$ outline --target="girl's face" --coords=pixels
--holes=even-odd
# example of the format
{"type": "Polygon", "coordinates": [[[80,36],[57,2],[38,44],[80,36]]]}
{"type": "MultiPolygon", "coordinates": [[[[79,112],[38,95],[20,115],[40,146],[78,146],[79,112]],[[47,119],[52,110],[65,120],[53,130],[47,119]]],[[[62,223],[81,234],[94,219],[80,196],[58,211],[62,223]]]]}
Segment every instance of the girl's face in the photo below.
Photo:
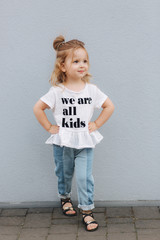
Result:
{"type": "Polygon", "coordinates": [[[73,55],[71,51],[66,58],[64,63],[62,67],[62,71],[66,73],[67,78],[66,80],[70,79],[71,80],[79,80],[83,78],[86,74],[88,70],[89,66],[87,54],[85,50],[86,49],[81,48],[77,48],[73,53],[73,55]]]}

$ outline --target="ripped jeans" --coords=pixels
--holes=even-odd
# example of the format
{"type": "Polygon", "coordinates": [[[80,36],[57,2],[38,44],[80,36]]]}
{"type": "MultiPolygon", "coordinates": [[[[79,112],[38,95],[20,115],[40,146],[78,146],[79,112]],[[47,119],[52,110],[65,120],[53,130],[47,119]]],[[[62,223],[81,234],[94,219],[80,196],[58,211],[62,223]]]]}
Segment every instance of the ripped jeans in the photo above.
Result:
{"type": "Polygon", "coordinates": [[[78,198],[78,208],[82,209],[83,210],[90,210],[94,208],[93,195],[94,197],[94,181],[92,173],[93,153],[93,148],[84,148],[80,149],[72,148],[64,146],[62,147],[58,145],[54,144],[53,145],[53,150],[55,165],[56,165],[55,169],[55,173],[58,178],[58,194],[60,198],[67,198],[71,196],[71,188],[73,175],[75,170],[78,198]]]}

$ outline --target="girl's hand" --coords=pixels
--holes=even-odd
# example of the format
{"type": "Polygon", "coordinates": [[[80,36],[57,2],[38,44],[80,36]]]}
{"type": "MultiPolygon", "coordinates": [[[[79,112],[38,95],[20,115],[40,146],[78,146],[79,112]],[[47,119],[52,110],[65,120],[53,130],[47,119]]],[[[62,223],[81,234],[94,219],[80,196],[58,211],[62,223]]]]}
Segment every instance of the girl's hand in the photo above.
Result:
{"type": "Polygon", "coordinates": [[[88,124],[88,128],[90,133],[98,129],[95,122],[89,122],[88,124]]]}
{"type": "Polygon", "coordinates": [[[50,129],[47,131],[52,134],[57,134],[59,131],[59,126],[57,125],[51,125],[50,129]]]}

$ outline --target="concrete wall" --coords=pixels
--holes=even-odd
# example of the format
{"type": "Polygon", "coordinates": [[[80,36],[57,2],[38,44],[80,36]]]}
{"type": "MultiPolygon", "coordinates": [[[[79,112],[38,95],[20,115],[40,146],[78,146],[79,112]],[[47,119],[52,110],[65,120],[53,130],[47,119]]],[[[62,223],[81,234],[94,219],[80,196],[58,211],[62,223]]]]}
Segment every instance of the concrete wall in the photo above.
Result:
{"type": "MultiPolygon", "coordinates": [[[[85,42],[89,54],[91,66],[90,71],[93,76],[92,82],[96,84],[108,95],[115,105],[115,111],[107,123],[99,130],[104,137],[103,141],[96,146],[94,163],[95,193],[95,201],[99,202],[109,202],[114,204],[120,202],[127,203],[140,200],[152,201],[160,201],[159,185],[160,181],[160,154],[159,150],[160,140],[159,126],[160,118],[159,105],[160,101],[159,86],[160,68],[159,64],[160,60],[160,30],[159,26],[160,18],[158,11],[160,7],[160,1],[151,0],[125,0],[117,1],[103,0],[99,1],[95,0],[67,0],[30,1],[6,0],[1,2],[0,13],[0,52],[0,74],[1,78],[0,97],[1,112],[0,125],[0,206],[20,205],[24,203],[33,205],[38,203],[43,204],[56,203],[58,199],[57,194],[57,179],[54,173],[54,166],[52,147],[44,144],[49,135],[38,123],[33,114],[33,105],[50,88],[49,79],[55,62],[55,53],[51,45],[57,35],[62,34],[66,37],[66,41],[76,38],[85,42]]],[[[73,200],[77,200],[75,179],[73,185],[73,200]]],[[[94,114],[93,121],[101,113],[98,109],[94,114]]],[[[47,115],[54,124],[51,113],[47,110],[47,115]]]]}

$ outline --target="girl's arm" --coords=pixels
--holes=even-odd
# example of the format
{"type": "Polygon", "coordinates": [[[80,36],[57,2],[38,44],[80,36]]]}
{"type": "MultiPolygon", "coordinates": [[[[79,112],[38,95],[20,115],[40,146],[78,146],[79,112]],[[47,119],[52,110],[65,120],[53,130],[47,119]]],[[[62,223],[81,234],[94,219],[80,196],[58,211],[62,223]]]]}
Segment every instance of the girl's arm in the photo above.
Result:
{"type": "Polygon", "coordinates": [[[115,108],[112,102],[108,97],[104,103],[103,103],[102,107],[103,109],[99,116],[94,122],[90,122],[88,126],[89,126],[90,133],[95,130],[99,128],[109,119],[113,112],[115,108]]]}
{"type": "Polygon", "coordinates": [[[55,125],[52,125],[47,118],[47,117],[44,111],[45,109],[49,109],[50,107],[42,101],[41,100],[37,100],[39,101],[34,105],[33,110],[34,113],[36,117],[39,122],[43,127],[44,129],[52,134],[58,133],[59,129],[59,126],[55,125]]]}
{"type": "Polygon", "coordinates": [[[97,127],[98,128],[99,128],[109,119],[113,112],[115,108],[113,104],[109,98],[108,97],[104,103],[103,103],[102,107],[103,109],[98,118],[94,121],[97,127]]]}

